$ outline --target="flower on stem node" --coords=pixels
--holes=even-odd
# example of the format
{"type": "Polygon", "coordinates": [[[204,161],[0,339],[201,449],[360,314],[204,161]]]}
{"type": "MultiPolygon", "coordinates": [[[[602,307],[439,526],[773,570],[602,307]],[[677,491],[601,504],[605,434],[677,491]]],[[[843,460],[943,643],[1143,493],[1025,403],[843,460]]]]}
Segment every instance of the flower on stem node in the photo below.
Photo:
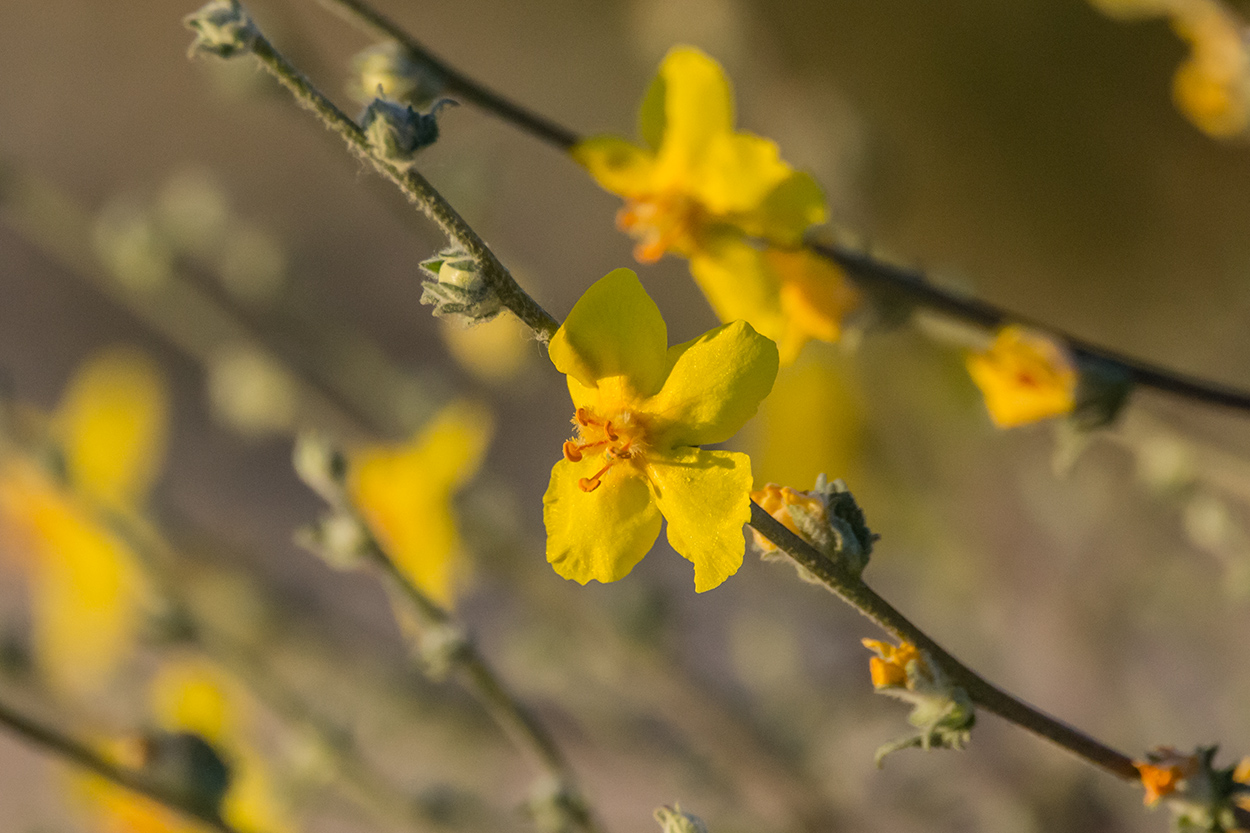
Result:
{"type": "Polygon", "coordinates": [[[192,57],[200,53],[210,54],[223,58],[229,58],[242,53],[250,52],[259,33],[251,18],[236,0],[213,0],[183,19],[184,25],[195,32],[195,38],[187,54],[192,57]]]}
{"type": "Polygon", "coordinates": [[[983,395],[991,419],[998,428],[1009,428],[1071,413],[1077,402],[1078,373],[1075,360],[1063,345],[1045,334],[1014,325],[1001,328],[988,350],[968,355],[966,362],[969,373],[983,395]]]}
{"type": "Polygon", "coordinates": [[[666,324],[632,270],[618,269],[596,282],[584,294],[550,342],[549,355],[556,368],[566,374],[574,409],[575,438],[563,443],[563,458],[555,464],[544,500],[548,560],[559,575],[583,583],[593,580],[608,582],[624,577],[652,546],[665,519],[669,544],[694,564],[696,592],[716,587],[740,568],[745,548],[742,527],[750,518],[751,460],[744,454],[700,447],[728,440],[752,416],[773,385],[778,365],[776,345],[742,321],[726,324],[684,344],[668,347],[666,324]]]}
{"type": "Polygon", "coordinates": [[[432,68],[414,61],[407,49],[397,42],[387,41],[369,47],[356,54],[351,61],[353,75],[348,87],[349,95],[365,106],[377,97],[408,104],[418,108],[429,106],[444,88],[444,81],[432,68]]]}
{"type": "Polygon", "coordinates": [[[375,156],[385,162],[401,170],[406,170],[414,164],[417,152],[435,143],[439,136],[437,113],[444,107],[457,104],[448,98],[436,102],[427,113],[419,113],[411,106],[377,96],[366,108],[360,119],[360,126],[375,156]]]}
{"type": "MultiPolygon", "coordinates": [[[[805,540],[829,559],[856,575],[861,574],[868,562],[874,543],[879,537],[868,528],[862,511],[842,480],[829,481],[822,473],[818,478],[814,490],[800,491],[770,483],[762,489],[751,493],[751,498],[778,521],[805,540]]],[[[780,548],[752,529],[754,542],[762,557],[768,559],[776,556],[780,548]]]]}
{"type": "Polygon", "coordinates": [[[441,251],[435,257],[420,264],[421,269],[436,279],[422,282],[423,293],[419,302],[434,306],[433,313],[436,317],[458,319],[465,327],[491,320],[502,311],[503,305],[497,294],[486,282],[480,273],[478,262],[460,248],[452,247],[441,251]]]}
{"type": "Polygon", "coordinates": [[[1250,769],[1239,765],[1215,769],[1213,762],[1218,746],[1196,747],[1194,753],[1186,755],[1171,747],[1159,747],[1145,755],[1145,761],[1135,761],[1145,793],[1143,802],[1149,807],[1162,801],[1166,802],[1172,812],[1177,830],[1185,831],[1203,831],[1207,833],[1224,833],[1238,829],[1234,813],[1234,803],[1243,806],[1250,797],[1250,769]]]}
{"type": "Polygon", "coordinates": [[[859,295],[835,264],[803,248],[804,233],[827,219],[824,194],[810,174],[796,171],[780,157],[778,146],[769,139],[734,129],[734,99],[729,80],[718,62],[691,46],[676,46],[667,54],[643,99],[638,118],[640,145],[615,136],[595,136],[578,143],[570,152],[602,187],[626,200],[617,215],[617,226],[636,240],[635,259],[650,264],[670,252],[689,259],[691,273],[722,322],[741,319],[778,344],[782,364],[791,363],[807,340],[837,341],[844,318],[858,305],[859,295]]]}
{"type": "Polygon", "coordinates": [[[924,749],[940,748],[961,749],[968,743],[975,720],[975,712],[971,700],[965,691],[948,680],[941,668],[930,660],[927,654],[906,641],[897,646],[884,641],[863,639],[864,646],[876,652],[877,656],[870,659],[870,673],[875,691],[909,703],[913,707],[908,719],[920,732],[901,737],[881,746],[874,755],[877,766],[881,766],[885,756],[901,749],[916,747],[924,749]]]}

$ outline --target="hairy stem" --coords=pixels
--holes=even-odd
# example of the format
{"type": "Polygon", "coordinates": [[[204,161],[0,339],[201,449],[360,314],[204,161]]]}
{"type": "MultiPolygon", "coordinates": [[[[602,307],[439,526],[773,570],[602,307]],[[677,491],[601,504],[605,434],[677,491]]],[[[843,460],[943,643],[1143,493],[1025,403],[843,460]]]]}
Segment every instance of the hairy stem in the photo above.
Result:
{"type": "Polygon", "coordinates": [[[1089,762],[1125,780],[1138,781],[1139,775],[1131,758],[1099,742],[1070,726],[1028,705],[997,688],[960,662],[870,588],[858,577],[828,559],[780,523],[752,501],[751,526],[775,544],[820,580],[829,590],[897,639],[909,642],[926,651],[953,683],[963,688],[977,705],[1066,749],[1089,762]]]}
{"type": "Polygon", "coordinates": [[[402,171],[375,156],[359,126],[319,91],[259,33],[252,44],[252,53],[263,67],[291,92],[300,106],[315,113],[325,126],[341,137],[352,152],[398,186],[408,199],[439,227],[449,239],[476,260],[483,278],[505,306],[533,331],[540,341],[545,342],[558,330],[558,322],[524,291],[487,245],[436,189],[414,168],[402,171]]]}

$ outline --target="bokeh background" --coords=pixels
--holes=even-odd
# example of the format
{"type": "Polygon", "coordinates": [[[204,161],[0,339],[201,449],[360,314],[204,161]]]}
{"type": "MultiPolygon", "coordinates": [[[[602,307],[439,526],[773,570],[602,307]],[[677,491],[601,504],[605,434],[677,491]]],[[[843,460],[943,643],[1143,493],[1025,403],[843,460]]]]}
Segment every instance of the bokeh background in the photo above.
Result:
{"type": "MultiPolygon", "coordinates": [[[[200,266],[179,275],[298,369],[309,370],[388,438],[400,440],[454,395],[488,402],[497,427],[484,471],[461,500],[475,576],[459,607],[485,652],[562,740],[610,831],[651,830],[651,808],[678,800],[718,833],[752,830],[1162,831],[1168,820],[1140,809],[1140,793],[988,715],[965,752],[899,753],[876,770],[872,750],[906,730],[902,705],[872,695],[861,638],[878,634],[830,595],[749,554],[739,575],[711,594],[694,595],[689,565],[661,544],[624,582],[583,588],[559,579],[544,562],[540,497],[569,425],[563,382],[534,342],[505,331],[494,360],[466,364],[464,340],[421,307],[418,263],[444,244],[435,230],[246,62],[188,61],[182,20],[194,3],[0,3],[0,369],[14,398],[51,409],[77,365],[106,345],[133,344],[155,357],[173,385],[176,426],[152,511],[192,558],[185,580],[207,607],[264,645],[276,669],[357,732],[367,753],[454,830],[490,822],[519,830],[531,771],[455,687],[426,682],[413,669],[383,590],[370,574],[337,572],[291,542],[321,507],[290,469],[291,425],[343,423],[292,409],[278,379],[222,350],[188,354],[176,336],[212,331],[202,317],[143,313],[107,274],[110,233],[152,207],[217,205],[231,230],[200,266]],[[30,189],[59,200],[50,210],[31,211],[30,189]]],[[[1174,110],[1170,77],[1186,50],[1163,22],[1117,23],[1079,0],[937,3],[896,0],[626,0],[589,4],[560,0],[387,1],[379,6],[440,55],[489,85],[579,131],[632,133],[637,100],[670,45],[691,42],[720,59],[735,82],[741,126],[777,139],[786,158],[825,184],[836,221],[867,246],[957,287],[1121,351],[1247,388],[1250,378],[1250,146],[1206,138],[1174,110]]],[[[764,480],[808,486],[819,472],[846,479],[882,538],[867,575],[872,584],[957,655],[1000,685],[1132,755],[1156,745],[1221,744],[1226,761],[1250,752],[1250,428],[1245,417],[1139,391],[1121,425],[1078,448],[1051,425],[994,431],[941,320],[859,334],[840,347],[811,346],[740,440],[764,480]]],[[[617,266],[635,265],[677,342],[716,323],[680,260],[637,268],[612,219],[618,203],[559,152],[469,106],[444,111],[441,139],[419,164],[544,306],[561,317],[591,282],[617,266]]],[[[371,41],[312,1],[258,0],[249,6],[270,38],[346,109],[349,58],[371,41]]],[[[0,734],[0,831],[92,830],[61,769],[43,753],[0,734]]],[[[290,753],[276,765],[307,830],[384,830],[316,781],[317,766],[290,753]]],[[[0,572],[0,627],[20,654],[28,603],[18,571],[0,572]]],[[[95,708],[97,731],[143,720],[137,683],[95,708]]]]}

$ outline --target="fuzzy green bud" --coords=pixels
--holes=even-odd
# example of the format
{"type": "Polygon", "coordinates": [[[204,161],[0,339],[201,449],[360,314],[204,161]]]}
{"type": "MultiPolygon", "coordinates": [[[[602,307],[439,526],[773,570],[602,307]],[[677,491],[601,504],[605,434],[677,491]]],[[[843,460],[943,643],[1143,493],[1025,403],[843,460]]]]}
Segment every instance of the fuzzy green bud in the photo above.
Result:
{"type": "Polygon", "coordinates": [[[377,98],[406,103],[418,108],[428,106],[442,91],[444,85],[443,78],[430,68],[415,62],[403,46],[393,41],[387,41],[367,48],[354,56],[351,62],[353,77],[348,86],[348,93],[364,106],[377,98]]]}
{"type": "Polygon", "coordinates": [[[450,248],[442,251],[434,258],[421,263],[421,269],[436,279],[422,282],[423,293],[420,302],[434,307],[433,314],[437,317],[457,317],[467,326],[489,320],[501,312],[503,308],[502,301],[481,275],[477,261],[460,249],[450,248]]]}
{"type": "Polygon", "coordinates": [[[361,127],[375,156],[401,170],[406,170],[413,165],[418,151],[435,143],[439,135],[437,112],[447,105],[456,103],[448,99],[439,100],[426,114],[418,113],[411,105],[403,104],[383,98],[375,98],[366,108],[360,119],[361,127]]]}
{"type": "Polygon", "coordinates": [[[665,806],[657,808],[653,814],[663,833],[708,833],[706,825],[702,819],[697,816],[683,812],[678,803],[671,807],[665,806]]]}

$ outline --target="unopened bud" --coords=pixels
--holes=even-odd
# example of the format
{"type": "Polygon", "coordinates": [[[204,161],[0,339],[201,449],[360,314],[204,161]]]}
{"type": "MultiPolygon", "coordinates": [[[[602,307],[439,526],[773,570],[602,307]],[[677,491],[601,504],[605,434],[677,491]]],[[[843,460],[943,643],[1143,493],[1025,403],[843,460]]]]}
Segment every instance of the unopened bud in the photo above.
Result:
{"type": "Polygon", "coordinates": [[[250,51],[259,33],[250,17],[236,0],[213,0],[194,13],[184,18],[184,25],[195,32],[195,38],[189,49],[189,56],[204,53],[226,58],[250,51]]]}
{"type": "Polygon", "coordinates": [[[405,170],[413,165],[416,152],[435,143],[439,136],[437,112],[445,106],[456,103],[448,99],[439,100],[426,114],[419,113],[411,106],[379,97],[374,99],[367,107],[360,120],[362,130],[375,156],[401,170],[405,170]]]}
{"type": "Polygon", "coordinates": [[[429,105],[440,93],[444,85],[443,80],[434,70],[414,61],[403,46],[391,40],[369,47],[352,58],[353,78],[348,87],[349,94],[362,104],[368,104],[376,97],[404,103],[420,108],[429,105]]]}
{"type": "Polygon", "coordinates": [[[325,437],[310,433],[302,433],[296,439],[293,452],[293,466],[298,477],[329,504],[337,505],[342,502],[348,466],[347,457],[325,437]]]}
{"type": "Polygon", "coordinates": [[[656,809],[654,813],[654,818],[659,824],[663,833],[707,833],[707,827],[703,820],[697,816],[682,812],[678,803],[671,807],[663,806],[656,809]]]}
{"type": "Polygon", "coordinates": [[[480,273],[477,261],[461,250],[453,248],[441,251],[436,257],[421,264],[422,269],[436,279],[422,283],[423,292],[420,303],[434,306],[433,314],[437,317],[456,317],[466,326],[489,320],[499,314],[503,308],[502,302],[480,273]]]}

